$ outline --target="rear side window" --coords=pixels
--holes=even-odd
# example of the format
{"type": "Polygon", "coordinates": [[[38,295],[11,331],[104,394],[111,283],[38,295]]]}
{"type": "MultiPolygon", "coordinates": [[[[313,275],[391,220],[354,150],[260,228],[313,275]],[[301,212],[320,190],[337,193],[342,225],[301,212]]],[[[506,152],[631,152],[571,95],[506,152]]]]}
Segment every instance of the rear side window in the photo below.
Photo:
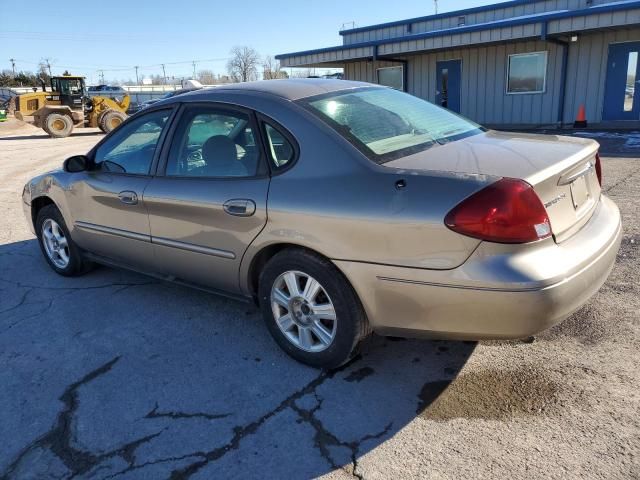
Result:
{"type": "Polygon", "coordinates": [[[205,106],[195,106],[187,109],[180,120],[180,125],[174,135],[167,162],[166,175],[186,177],[250,177],[258,174],[260,162],[260,151],[256,144],[251,119],[247,114],[237,111],[205,106]]]}
{"type": "Polygon", "coordinates": [[[289,164],[294,159],[295,151],[293,146],[283,133],[268,123],[264,123],[264,129],[269,151],[270,159],[275,168],[281,168],[289,164]]]}

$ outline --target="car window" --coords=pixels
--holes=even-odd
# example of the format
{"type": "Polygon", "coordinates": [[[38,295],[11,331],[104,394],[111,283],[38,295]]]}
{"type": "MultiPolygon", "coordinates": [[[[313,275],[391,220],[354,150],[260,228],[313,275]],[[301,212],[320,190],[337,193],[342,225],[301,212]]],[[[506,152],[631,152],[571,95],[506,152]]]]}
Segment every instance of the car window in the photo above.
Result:
{"type": "Polygon", "coordinates": [[[484,130],[478,125],[458,115],[411,95],[388,88],[366,88],[332,93],[306,99],[300,101],[314,113],[362,151],[366,156],[378,163],[384,163],[391,160],[423,151],[436,144],[442,144],[480,133],[484,130]]]}
{"type": "Polygon", "coordinates": [[[257,175],[259,161],[259,150],[255,144],[254,135],[249,116],[243,113],[216,108],[197,106],[186,110],[174,135],[167,162],[166,174],[172,176],[201,177],[245,177],[257,175]]]}
{"type": "Polygon", "coordinates": [[[96,151],[94,161],[101,171],[107,171],[117,173],[142,174],[148,174],[159,138],[170,114],[171,110],[159,110],[140,117],[124,125],[114,132],[96,151]]]}
{"type": "Polygon", "coordinates": [[[268,123],[264,123],[264,130],[267,141],[271,162],[277,168],[283,167],[293,160],[295,153],[295,151],[292,145],[280,131],[268,123]]]}

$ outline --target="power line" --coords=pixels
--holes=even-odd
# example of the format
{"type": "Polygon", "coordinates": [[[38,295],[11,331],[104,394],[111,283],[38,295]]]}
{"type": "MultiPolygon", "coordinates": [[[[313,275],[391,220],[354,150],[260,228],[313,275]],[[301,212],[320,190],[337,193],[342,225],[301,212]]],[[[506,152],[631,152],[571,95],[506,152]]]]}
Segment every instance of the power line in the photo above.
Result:
{"type": "MultiPolygon", "coordinates": [[[[50,62],[46,66],[53,67],[71,69],[94,69],[97,71],[111,72],[124,71],[130,71],[136,69],[143,69],[162,68],[163,66],[191,64],[195,68],[195,64],[226,61],[231,57],[220,57],[218,58],[200,59],[158,63],[156,64],[140,65],[136,66],[116,65],[103,64],[99,65],[73,65],[65,63],[51,63],[50,59],[44,59],[50,62]],[[106,67],[113,67],[111,68],[104,68],[106,67]]],[[[19,59],[20,62],[35,65],[39,65],[43,62],[38,62],[23,60],[19,59]]]]}

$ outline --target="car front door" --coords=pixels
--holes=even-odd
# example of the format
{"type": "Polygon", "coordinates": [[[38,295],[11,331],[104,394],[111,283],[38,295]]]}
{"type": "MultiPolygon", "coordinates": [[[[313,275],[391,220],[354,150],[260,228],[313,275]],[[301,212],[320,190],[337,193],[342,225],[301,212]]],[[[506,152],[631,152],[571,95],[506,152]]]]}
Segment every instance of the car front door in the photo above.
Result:
{"type": "Polygon", "coordinates": [[[172,143],[165,146],[158,175],[151,180],[144,193],[144,201],[149,213],[151,235],[158,264],[164,273],[180,280],[235,294],[239,291],[239,268],[244,252],[265,225],[267,217],[266,208],[269,178],[263,152],[259,145],[255,117],[252,112],[243,109],[209,103],[205,104],[189,104],[183,107],[170,134],[172,143]]]}
{"type": "Polygon", "coordinates": [[[172,113],[172,109],[161,109],[141,116],[123,125],[115,131],[90,154],[93,166],[90,170],[78,175],[78,180],[72,186],[69,195],[74,224],[73,238],[83,248],[93,253],[140,269],[153,270],[154,265],[147,210],[143,198],[144,191],[150,180],[154,161],[159,154],[159,147],[172,113]]]}

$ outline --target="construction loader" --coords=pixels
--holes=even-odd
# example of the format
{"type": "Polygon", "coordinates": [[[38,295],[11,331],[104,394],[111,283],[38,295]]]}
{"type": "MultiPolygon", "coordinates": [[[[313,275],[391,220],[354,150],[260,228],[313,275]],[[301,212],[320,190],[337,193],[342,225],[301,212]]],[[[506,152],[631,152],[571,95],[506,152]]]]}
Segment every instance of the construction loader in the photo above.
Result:
{"type": "Polygon", "coordinates": [[[127,94],[119,101],[103,96],[97,96],[90,99],[86,94],[84,77],[66,75],[52,78],[49,92],[42,81],[42,92],[34,88],[34,92],[18,95],[15,100],[15,117],[41,128],[52,137],[61,138],[69,136],[72,132],[74,127],[97,127],[107,133],[118,127],[127,117],[126,112],[130,102],[130,98],[127,94]]]}

